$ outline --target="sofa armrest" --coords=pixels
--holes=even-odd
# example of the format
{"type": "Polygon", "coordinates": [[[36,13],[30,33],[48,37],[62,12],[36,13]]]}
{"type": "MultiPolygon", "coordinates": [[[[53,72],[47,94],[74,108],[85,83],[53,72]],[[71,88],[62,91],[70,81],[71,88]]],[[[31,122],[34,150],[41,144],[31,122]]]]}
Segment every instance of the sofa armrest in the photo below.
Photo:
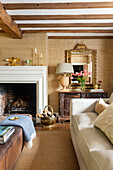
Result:
{"type": "MultiPolygon", "coordinates": [[[[72,116],[75,115],[80,114],[78,113],[89,112],[95,112],[95,108],[96,102],[100,99],[98,98],[79,98],[81,99],[75,98],[77,99],[71,99],[70,104],[70,121],[71,123],[72,116]]],[[[106,102],[108,102],[109,99],[107,98],[103,100],[106,102]]]]}
{"type": "Polygon", "coordinates": [[[83,99],[72,99],[70,104],[70,108],[71,110],[70,111],[72,115],[75,115],[83,112],[90,111],[91,111],[91,112],[95,110],[95,108],[96,102],[100,99],[91,99],[83,98],[85,99],[81,98],[83,99]]]}
{"type": "MultiPolygon", "coordinates": [[[[79,98],[81,99],[75,98],[77,99],[71,99],[70,106],[70,114],[73,115],[74,115],[85,112],[94,112],[95,111],[95,107],[96,103],[99,99],[100,98],[79,98]]],[[[103,100],[107,103],[109,100],[109,98],[106,98],[103,100]]]]}

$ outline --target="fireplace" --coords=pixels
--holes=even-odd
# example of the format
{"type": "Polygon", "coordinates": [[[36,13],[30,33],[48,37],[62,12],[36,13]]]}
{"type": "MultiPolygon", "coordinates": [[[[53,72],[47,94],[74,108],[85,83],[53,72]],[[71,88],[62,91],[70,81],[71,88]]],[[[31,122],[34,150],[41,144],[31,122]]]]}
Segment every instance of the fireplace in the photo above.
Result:
{"type": "Polygon", "coordinates": [[[1,99],[0,112],[4,114],[12,114],[19,113],[23,114],[27,113],[32,115],[34,118],[36,114],[36,83],[3,83],[1,84],[0,85],[0,93],[1,99]]]}
{"type": "Polygon", "coordinates": [[[36,114],[37,113],[42,112],[43,108],[47,105],[48,101],[47,87],[47,67],[45,66],[0,66],[0,110],[0,114],[7,113],[29,113],[33,115],[33,118],[36,114]]]}

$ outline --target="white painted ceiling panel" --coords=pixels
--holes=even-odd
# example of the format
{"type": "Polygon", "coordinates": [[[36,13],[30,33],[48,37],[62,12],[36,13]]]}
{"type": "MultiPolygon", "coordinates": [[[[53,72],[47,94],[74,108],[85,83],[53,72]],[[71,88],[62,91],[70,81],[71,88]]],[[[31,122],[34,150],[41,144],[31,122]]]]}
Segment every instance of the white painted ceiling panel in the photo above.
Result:
{"type": "Polygon", "coordinates": [[[44,23],[42,24],[46,23],[45,24],[49,23],[53,24],[51,23],[113,23],[113,19],[107,19],[109,20],[105,19],[107,20],[102,19],[104,20],[30,20],[18,21],[14,21],[18,24],[25,24],[23,23],[28,24],[33,24],[44,23]]]}
{"type": "Polygon", "coordinates": [[[47,33],[48,36],[113,36],[113,33],[97,33],[99,34],[95,33],[47,33]]]}
{"type": "Polygon", "coordinates": [[[113,14],[113,9],[111,8],[97,8],[93,9],[65,9],[67,10],[63,9],[37,9],[25,10],[27,9],[23,10],[7,10],[8,14],[11,15],[78,15],[93,14],[113,14]]]}
{"type": "Polygon", "coordinates": [[[54,28],[21,28],[21,30],[109,30],[107,29],[112,30],[113,30],[113,27],[106,27],[100,28],[102,27],[75,27],[77,28],[73,27],[58,27],[54,28]]]}
{"type": "Polygon", "coordinates": [[[54,0],[1,0],[2,3],[61,3],[76,2],[113,2],[113,0],[107,0],[109,1],[105,0],[56,0],[58,1],[54,0]]]}

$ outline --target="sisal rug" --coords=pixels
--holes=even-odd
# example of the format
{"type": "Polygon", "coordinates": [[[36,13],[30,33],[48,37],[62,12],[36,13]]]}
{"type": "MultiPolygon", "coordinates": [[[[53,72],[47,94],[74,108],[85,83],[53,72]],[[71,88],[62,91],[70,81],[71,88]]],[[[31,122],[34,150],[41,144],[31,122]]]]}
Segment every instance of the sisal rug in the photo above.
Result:
{"type": "Polygon", "coordinates": [[[76,157],[72,144],[71,140],[70,131],[68,130],[63,130],[59,131],[57,130],[55,131],[37,131],[37,136],[34,140],[32,149],[30,149],[24,148],[13,170],[79,170],[77,162],[76,157]]]}

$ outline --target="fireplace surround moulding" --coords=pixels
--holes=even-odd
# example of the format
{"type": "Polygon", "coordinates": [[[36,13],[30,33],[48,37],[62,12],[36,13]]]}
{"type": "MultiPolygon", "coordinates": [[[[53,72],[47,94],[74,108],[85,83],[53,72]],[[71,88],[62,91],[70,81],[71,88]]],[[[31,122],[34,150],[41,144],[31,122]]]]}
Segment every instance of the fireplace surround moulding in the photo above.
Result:
{"type": "Polygon", "coordinates": [[[36,109],[37,113],[42,112],[43,108],[48,104],[48,90],[47,73],[47,66],[0,66],[0,83],[36,83],[37,88],[36,93],[36,109]]]}

